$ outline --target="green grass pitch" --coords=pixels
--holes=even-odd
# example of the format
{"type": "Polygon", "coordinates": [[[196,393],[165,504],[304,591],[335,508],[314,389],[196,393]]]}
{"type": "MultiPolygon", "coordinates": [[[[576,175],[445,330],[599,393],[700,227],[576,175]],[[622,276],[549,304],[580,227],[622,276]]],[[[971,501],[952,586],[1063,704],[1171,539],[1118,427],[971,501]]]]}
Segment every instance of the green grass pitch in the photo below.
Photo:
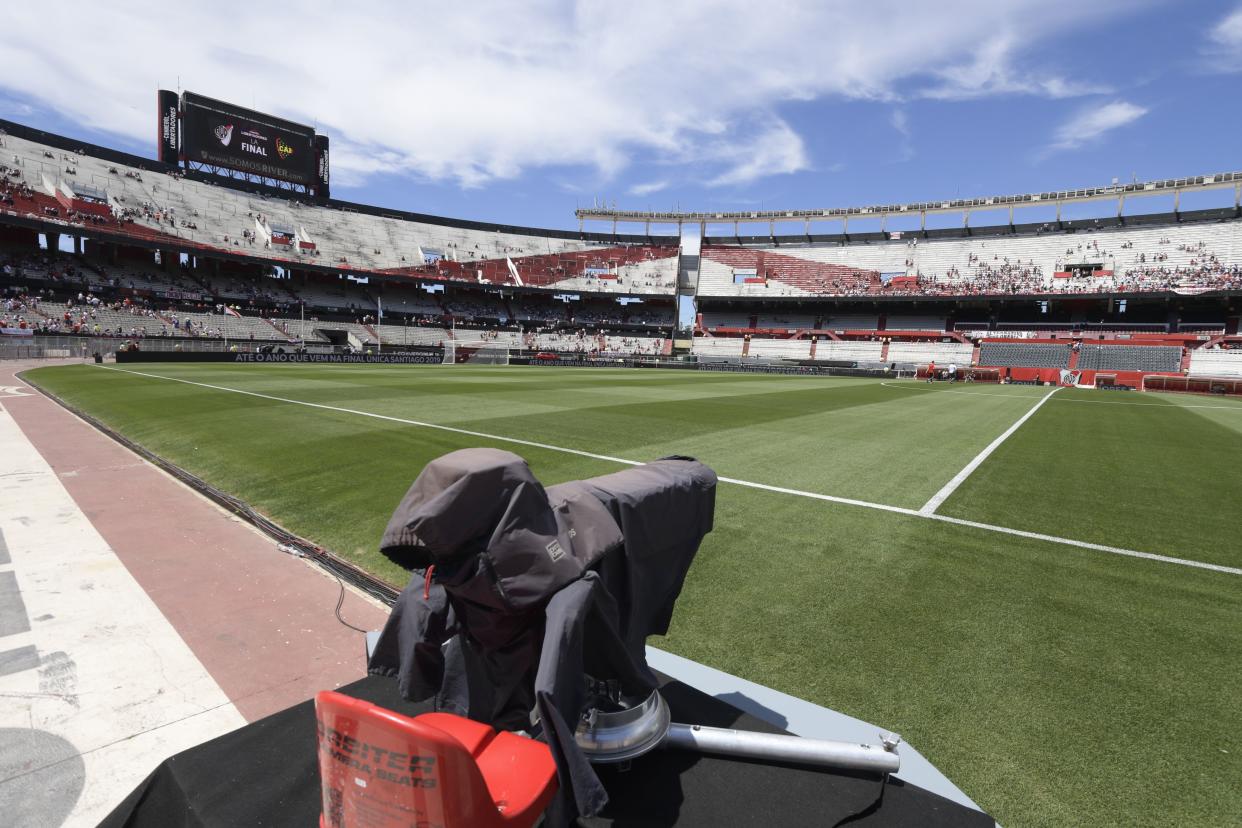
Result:
{"type": "MultiPolygon", "coordinates": [[[[1015,826],[1237,824],[1242,807],[1242,575],[1131,557],[887,511],[721,483],[715,528],[699,552],[663,648],[900,732],[1007,828],[1015,826]]],[[[871,380],[604,369],[157,364],[136,370],[245,391],[437,424],[639,461],[676,453],[697,456],[726,477],[916,510],[1047,393],[1039,388],[883,383],[871,380]]],[[[400,584],[404,577],[374,551],[391,510],[427,460],[461,447],[491,445],[519,452],[546,484],[615,471],[614,462],[86,366],[35,369],[27,378],[302,534],[400,584]]],[[[1060,390],[989,457],[939,509],[940,515],[1234,568],[1242,567],[1242,403],[1211,398],[1060,390]]]]}

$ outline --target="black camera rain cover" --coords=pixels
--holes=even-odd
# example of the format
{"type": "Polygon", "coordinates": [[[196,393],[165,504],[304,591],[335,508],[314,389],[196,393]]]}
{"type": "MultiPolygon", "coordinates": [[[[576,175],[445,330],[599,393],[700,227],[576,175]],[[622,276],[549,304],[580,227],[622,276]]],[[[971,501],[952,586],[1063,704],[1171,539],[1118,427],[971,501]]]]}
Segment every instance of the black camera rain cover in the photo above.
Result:
{"type": "Polygon", "coordinates": [[[484,571],[493,582],[498,611],[521,611],[544,603],[559,589],[578,578],[599,559],[622,544],[622,533],[615,519],[598,499],[580,490],[567,490],[551,500],[522,457],[500,449],[476,448],[454,451],[429,463],[417,477],[393,515],[381,541],[381,553],[408,569],[423,568],[433,565],[449,570],[473,563],[472,558],[482,555],[484,571]]]}

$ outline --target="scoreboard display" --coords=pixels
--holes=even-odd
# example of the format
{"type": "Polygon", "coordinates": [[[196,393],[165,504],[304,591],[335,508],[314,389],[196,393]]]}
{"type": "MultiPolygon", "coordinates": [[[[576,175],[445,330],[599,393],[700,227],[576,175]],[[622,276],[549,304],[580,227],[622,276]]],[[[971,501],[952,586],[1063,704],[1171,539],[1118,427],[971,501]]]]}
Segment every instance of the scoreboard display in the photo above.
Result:
{"type": "Polygon", "coordinates": [[[186,162],[196,162],[307,186],[319,184],[319,165],[314,128],[188,92],[182,94],[181,123],[181,150],[186,162]]]}

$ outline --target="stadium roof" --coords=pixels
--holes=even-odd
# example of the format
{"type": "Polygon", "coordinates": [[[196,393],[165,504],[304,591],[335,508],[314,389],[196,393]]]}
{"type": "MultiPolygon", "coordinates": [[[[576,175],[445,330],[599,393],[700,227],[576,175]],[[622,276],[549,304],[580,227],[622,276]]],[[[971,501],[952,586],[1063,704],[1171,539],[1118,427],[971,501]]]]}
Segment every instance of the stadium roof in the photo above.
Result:
{"type": "Polygon", "coordinates": [[[574,212],[580,222],[587,220],[649,223],[702,224],[721,222],[741,223],[830,220],[898,215],[956,212],[968,212],[973,209],[997,209],[1118,199],[1123,202],[1126,196],[1142,196],[1172,194],[1176,197],[1183,192],[1235,187],[1235,207],[1242,192],[1242,172],[1228,172],[1182,178],[1127,183],[1058,191],[868,206],[801,210],[684,212],[670,211],[631,211],[602,208],[579,209],[574,212]]]}

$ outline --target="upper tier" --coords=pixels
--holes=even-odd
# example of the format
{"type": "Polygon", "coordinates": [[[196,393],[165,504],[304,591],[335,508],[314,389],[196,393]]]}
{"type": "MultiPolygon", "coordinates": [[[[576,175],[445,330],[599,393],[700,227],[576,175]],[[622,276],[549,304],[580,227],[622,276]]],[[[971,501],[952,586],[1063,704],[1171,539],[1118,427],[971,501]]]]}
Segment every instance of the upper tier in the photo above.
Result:
{"type": "Polygon", "coordinates": [[[493,225],[428,217],[418,221],[398,212],[337,202],[315,203],[249,192],[170,171],[157,163],[44,134],[10,124],[0,156],[8,198],[0,207],[0,217],[62,226],[83,236],[144,242],[177,250],[242,256],[283,266],[313,268],[353,273],[618,295],[673,295],[677,284],[678,240],[660,236],[636,242],[633,238],[493,225]]]}
{"type": "Polygon", "coordinates": [[[769,298],[839,296],[991,296],[1157,292],[1193,294],[1214,290],[1242,290],[1242,219],[1221,221],[957,238],[913,238],[818,245],[702,246],[697,294],[707,297],[769,298]]]}

